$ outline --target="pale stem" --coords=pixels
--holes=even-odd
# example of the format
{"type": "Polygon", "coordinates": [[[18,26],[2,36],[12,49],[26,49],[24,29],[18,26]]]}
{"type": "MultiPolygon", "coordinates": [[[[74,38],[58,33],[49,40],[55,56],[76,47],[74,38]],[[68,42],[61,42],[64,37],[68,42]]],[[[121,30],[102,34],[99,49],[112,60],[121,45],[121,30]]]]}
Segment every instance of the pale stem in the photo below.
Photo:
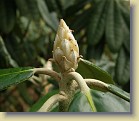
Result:
{"type": "Polygon", "coordinates": [[[71,72],[67,74],[67,79],[71,80],[75,80],[78,84],[81,90],[81,91],[85,92],[90,90],[83,78],[79,73],[75,72],[71,72]]]}
{"type": "Polygon", "coordinates": [[[32,70],[35,72],[33,73],[38,74],[43,74],[48,75],[52,77],[56,80],[58,81],[62,79],[61,78],[60,75],[56,72],[52,70],[44,68],[36,68],[32,70]]]}
{"type": "Polygon", "coordinates": [[[50,110],[54,105],[60,101],[64,100],[66,97],[62,95],[58,94],[54,94],[56,95],[51,96],[43,105],[38,111],[39,112],[46,112],[50,111],[50,110]]]}
{"type": "Polygon", "coordinates": [[[79,73],[75,72],[71,72],[66,75],[67,79],[71,80],[75,80],[78,84],[82,93],[84,93],[87,98],[88,101],[91,107],[93,112],[96,112],[96,109],[94,103],[92,99],[92,97],[90,93],[90,89],[87,85],[83,78],[79,73]]]}
{"type": "Polygon", "coordinates": [[[104,91],[108,91],[108,84],[105,83],[101,81],[94,79],[84,79],[84,80],[89,87],[97,90],[104,91]]]}

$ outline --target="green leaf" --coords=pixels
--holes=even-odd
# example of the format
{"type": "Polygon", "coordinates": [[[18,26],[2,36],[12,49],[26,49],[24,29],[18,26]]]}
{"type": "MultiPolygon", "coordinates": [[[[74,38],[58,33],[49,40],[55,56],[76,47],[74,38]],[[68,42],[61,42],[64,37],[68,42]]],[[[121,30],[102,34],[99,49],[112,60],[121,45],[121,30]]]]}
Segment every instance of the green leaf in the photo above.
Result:
{"type": "Polygon", "coordinates": [[[14,8],[16,8],[13,0],[0,0],[0,10],[1,8],[0,13],[0,33],[3,32],[1,33],[6,33],[6,34],[10,32],[12,32],[10,31],[14,28],[16,16],[16,9],[14,8]]]}
{"type": "Polygon", "coordinates": [[[124,40],[124,46],[128,53],[129,55],[130,53],[130,35],[127,35],[128,38],[124,40]]]}
{"type": "Polygon", "coordinates": [[[98,44],[94,46],[95,45],[88,44],[87,49],[86,58],[88,59],[92,59],[92,58],[96,60],[100,60],[102,54],[104,49],[105,42],[103,38],[102,38],[98,44]]]}
{"type": "Polygon", "coordinates": [[[119,4],[122,15],[126,24],[129,30],[130,28],[130,1],[119,1],[119,4]]]}
{"type": "Polygon", "coordinates": [[[69,112],[92,112],[92,110],[88,101],[85,95],[81,92],[80,92],[76,94],[75,94],[74,98],[69,107],[69,112]]]}
{"type": "Polygon", "coordinates": [[[123,20],[120,9],[119,8],[119,3],[118,5],[117,1],[113,0],[109,0],[109,4],[108,8],[109,8],[107,13],[106,22],[106,39],[108,46],[112,52],[116,52],[120,50],[118,49],[120,49],[123,42],[123,28],[122,30],[123,26],[123,20]]]}
{"type": "Polygon", "coordinates": [[[124,43],[123,44],[129,55],[130,53],[130,31],[124,23],[123,26],[123,34],[125,35],[124,38],[124,43]]]}
{"type": "Polygon", "coordinates": [[[100,40],[101,39],[104,32],[105,23],[106,9],[105,11],[106,7],[105,5],[106,1],[104,0],[100,2],[97,2],[100,4],[96,5],[96,6],[93,10],[90,20],[90,22],[88,26],[87,37],[89,44],[94,45],[98,44],[100,40]]]}
{"type": "Polygon", "coordinates": [[[49,11],[44,1],[45,0],[37,0],[38,4],[38,6],[40,13],[45,21],[47,25],[49,25],[52,29],[56,31],[58,26],[58,21],[56,16],[53,12],[53,14],[49,12],[49,11]]]}
{"type": "MultiPolygon", "coordinates": [[[[127,27],[126,23],[123,23],[123,29],[124,39],[123,37],[124,41],[123,44],[128,53],[129,55],[130,53],[130,26],[128,29],[128,25],[127,27]]],[[[129,20],[129,22],[130,22],[130,21],[129,20]]]]}
{"type": "Polygon", "coordinates": [[[21,68],[16,68],[4,69],[0,69],[0,90],[2,90],[12,85],[14,85],[22,82],[26,80],[32,76],[33,75],[33,71],[31,67],[25,67],[21,68]]]}
{"type": "Polygon", "coordinates": [[[129,93],[128,93],[117,87],[115,85],[109,84],[108,89],[110,92],[116,95],[129,102],[130,102],[130,97],[129,93]]]}
{"type": "Polygon", "coordinates": [[[122,14],[123,20],[124,21],[123,24],[123,28],[124,42],[124,44],[123,42],[124,46],[130,55],[130,2],[120,1],[119,2],[119,7],[122,14]]]}
{"type": "MultiPolygon", "coordinates": [[[[54,90],[54,91],[48,93],[37,101],[32,107],[31,106],[30,112],[34,112],[38,111],[47,100],[53,95],[58,93],[58,90],[54,90]]],[[[57,105],[50,111],[53,112],[57,112],[58,110],[58,106],[57,105]]]]}
{"type": "Polygon", "coordinates": [[[21,16],[25,16],[30,19],[33,20],[39,21],[38,20],[40,19],[40,15],[37,4],[37,0],[15,0],[17,6],[21,15],[21,16]]]}
{"type": "Polygon", "coordinates": [[[100,68],[94,64],[86,60],[82,59],[81,60],[79,63],[79,67],[78,65],[77,72],[78,72],[85,78],[92,78],[97,79],[106,83],[113,84],[114,84],[114,80],[113,82],[112,78],[109,73],[108,73],[100,68]]]}
{"type": "MultiPolygon", "coordinates": [[[[99,112],[129,112],[130,110],[130,103],[112,94],[108,92],[109,93],[104,93],[100,91],[91,90],[92,98],[96,107],[98,113],[99,112]]],[[[71,112],[91,112],[91,108],[84,94],[80,92],[76,94],[73,100],[70,105],[69,110],[71,112]]]]}
{"type": "Polygon", "coordinates": [[[123,34],[125,35],[124,42],[124,46],[130,55],[130,2],[128,1],[119,1],[119,6],[123,19],[124,23],[123,24],[123,34]]]}
{"type": "Polygon", "coordinates": [[[91,91],[95,105],[98,112],[129,112],[130,110],[130,103],[126,101],[121,98],[116,96],[111,93],[107,92],[108,93],[105,93],[98,91],[93,90],[91,91]]]}
{"type": "Polygon", "coordinates": [[[119,52],[118,57],[116,63],[115,73],[116,77],[115,77],[117,82],[121,85],[125,85],[130,79],[130,57],[129,57],[124,49],[125,48],[121,48],[119,52]]]}

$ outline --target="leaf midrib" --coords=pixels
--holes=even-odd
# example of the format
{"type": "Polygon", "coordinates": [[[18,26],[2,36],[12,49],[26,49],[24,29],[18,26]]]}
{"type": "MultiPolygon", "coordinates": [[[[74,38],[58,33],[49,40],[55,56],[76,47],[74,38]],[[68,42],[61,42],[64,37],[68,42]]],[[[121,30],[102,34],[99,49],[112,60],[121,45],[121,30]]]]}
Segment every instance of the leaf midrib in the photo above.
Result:
{"type": "Polygon", "coordinates": [[[8,73],[0,75],[0,77],[13,74],[17,74],[30,71],[30,73],[32,69],[28,69],[30,70],[23,70],[21,71],[8,73]]]}

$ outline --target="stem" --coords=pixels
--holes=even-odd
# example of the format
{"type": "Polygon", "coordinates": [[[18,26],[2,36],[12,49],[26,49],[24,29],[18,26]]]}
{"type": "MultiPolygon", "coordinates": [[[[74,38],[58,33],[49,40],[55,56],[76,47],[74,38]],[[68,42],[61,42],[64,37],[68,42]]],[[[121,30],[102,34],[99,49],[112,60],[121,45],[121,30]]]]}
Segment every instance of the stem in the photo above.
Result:
{"type": "Polygon", "coordinates": [[[94,79],[84,79],[88,86],[91,88],[105,92],[109,92],[129,102],[130,102],[130,97],[128,93],[119,88],[114,85],[110,84],[107,84],[101,81],[94,79]]]}
{"type": "Polygon", "coordinates": [[[94,79],[84,79],[87,85],[91,88],[105,92],[106,91],[108,91],[108,84],[105,83],[101,81],[94,79]]]}
{"type": "Polygon", "coordinates": [[[59,111],[62,112],[67,112],[70,104],[73,99],[76,89],[75,88],[75,84],[74,86],[75,82],[74,84],[75,81],[73,80],[69,81],[68,79],[67,81],[67,78],[62,76],[62,78],[59,82],[59,88],[60,92],[58,92],[62,94],[63,93],[67,98],[65,100],[61,101],[59,101],[59,111]]]}
{"type": "Polygon", "coordinates": [[[81,90],[81,92],[83,92],[87,98],[88,101],[91,107],[93,112],[96,112],[96,109],[94,103],[92,99],[92,97],[90,93],[90,90],[83,78],[79,73],[75,72],[71,72],[67,74],[67,79],[74,80],[77,82],[81,90]]]}
{"type": "Polygon", "coordinates": [[[35,74],[43,74],[48,75],[52,77],[56,80],[58,81],[62,79],[61,78],[60,75],[56,72],[52,70],[44,68],[35,68],[33,69],[35,74]]]}
{"type": "Polygon", "coordinates": [[[65,99],[65,97],[64,96],[59,94],[56,94],[54,95],[48,99],[38,111],[39,112],[46,112],[50,111],[50,110],[56,103],[65,99]]]}
{"type": "Polygon", "coordinates": [[[81,91],[85,92],[89,90],[89,88],[83,78],[79,73],[75,72],[70,72],[69,74],[68,72],[67,79],[74,80],[77,82],[81,90],[81,91]]]}

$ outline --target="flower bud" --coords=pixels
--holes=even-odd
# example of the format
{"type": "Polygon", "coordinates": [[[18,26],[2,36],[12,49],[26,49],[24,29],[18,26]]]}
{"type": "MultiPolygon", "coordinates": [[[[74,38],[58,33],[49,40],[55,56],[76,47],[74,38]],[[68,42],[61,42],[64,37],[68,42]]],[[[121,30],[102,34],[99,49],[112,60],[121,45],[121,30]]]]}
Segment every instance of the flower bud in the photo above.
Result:
{"type": "Polygon", "coordinates": [[[57,33],[55,38],[53,50],[53,57],[59,68],[61,72],[70,71],[72,69],[76,69],[78,66],[78,62],[77,60],[79,56],[79,50],[77,42],[74,37],[69,28],[66,24],[62,18],[60,21],[60,22],[57,33]]]}

